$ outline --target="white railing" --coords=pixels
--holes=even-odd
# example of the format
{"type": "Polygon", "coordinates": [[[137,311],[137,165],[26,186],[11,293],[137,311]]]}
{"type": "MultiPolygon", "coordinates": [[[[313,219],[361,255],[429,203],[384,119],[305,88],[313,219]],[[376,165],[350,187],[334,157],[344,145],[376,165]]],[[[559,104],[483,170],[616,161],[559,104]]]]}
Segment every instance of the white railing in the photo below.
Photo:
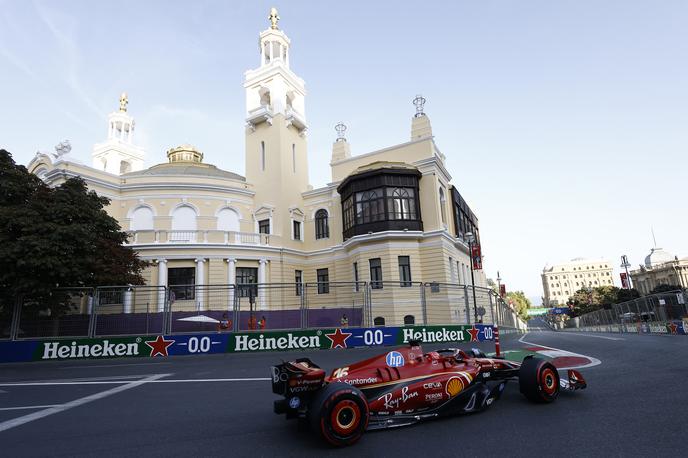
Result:
{"type": "Polygon", "coordinates": [[[279,241],[279,237],[270,234],[254,233],[231,231],[209,230],[182,231],[176,230],[139,230],[137,231],[128,231],[129,239],[129,245],[156,244],[173,244],[196,243],[235,245],[273,245],[279,241]]]}

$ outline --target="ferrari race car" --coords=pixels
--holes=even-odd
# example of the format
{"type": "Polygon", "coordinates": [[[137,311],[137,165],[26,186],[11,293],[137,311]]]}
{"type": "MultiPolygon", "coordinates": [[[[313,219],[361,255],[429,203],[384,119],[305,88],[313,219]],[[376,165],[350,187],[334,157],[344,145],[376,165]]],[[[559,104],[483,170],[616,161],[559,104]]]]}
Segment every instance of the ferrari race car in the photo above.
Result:
{"type": "Polygon", "coordinates": [[[518,380],[521,393],[533,402],[550,403],[556,399],[560,389],[573,390],[586,388],[586,382],[578,371],[568,369],[568,380],[562,379],[554,366],[545,360],[528,356],[520,363],[498,358],[488,358],[475,348],[469,354],[459,349],[445,349],[424,353],[418,341],[413,341],[409,345],[363,361],[336,369],[329,375],[307,358],[301,358],[272,367],[272,391],[285,398],[274,402],[274,412],[309,424],[311,429],[334,446],[352,445],[359,440],[365,431],[409,425],[420,421],[453,415],[483,411],[497,401],[509,380],[518,380]]]}

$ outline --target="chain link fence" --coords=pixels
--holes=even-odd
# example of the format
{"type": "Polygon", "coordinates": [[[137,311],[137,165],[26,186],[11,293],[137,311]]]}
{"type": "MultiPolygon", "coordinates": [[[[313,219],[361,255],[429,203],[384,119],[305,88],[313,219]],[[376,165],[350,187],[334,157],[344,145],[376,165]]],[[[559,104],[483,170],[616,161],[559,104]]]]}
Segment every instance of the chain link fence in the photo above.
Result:
{"type": "Polygon", "coordinates": [[[688,315],[688,295],[686,290],[678,290],[670,292],[654,294],[611,306],[611,308],[594,311],[566,321],[566,328],[575,330],[611,332],[649,332],[652,326],[661,326],[672,320],[681,320],[688,315]]]}
{"type": "MultiPolygon", "coordinates": [[[[525,324],[507,304],[491,289],[446,283],[388,282],[343,282],[200,285],[143,286],[109,286],[94,288],[57,288],[47,297],[24,297],[16,302],[13,313],[3,313],[1,338],[9,339],[133,335],[300,329],[319,327],[359,327],[489,323],[525,330],[525,324]]],[[[678,313],[678,309],[654,309],[656,314],[665,316],[678,313]]]]}

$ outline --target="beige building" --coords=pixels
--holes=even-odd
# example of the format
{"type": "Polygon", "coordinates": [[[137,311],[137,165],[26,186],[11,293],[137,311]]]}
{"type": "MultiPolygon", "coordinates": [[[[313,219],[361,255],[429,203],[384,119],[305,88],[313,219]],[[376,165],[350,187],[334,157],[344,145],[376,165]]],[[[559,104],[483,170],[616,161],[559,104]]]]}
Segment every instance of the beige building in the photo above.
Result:
{"type": "MultiPolygon", "coordinates": [[[[309,184],[307,142],[306,91],[304,81],[291,70],[290,40],[273,19],[271,27],[259,34],[259,67],[245,72],[245,177],[203,162],[203,153],[188,144],[168,150],[166,162],[147,168],[143,165],[145,153],[135,143],[135,124],[123,93],[119,110],[109,115],[107,141],[94,146],[92,167],[72,160],[66,150],[55,155],[37,154],[28,169],[54,186],[71,177],[81,176],[94,191],[112,200],[108,210],[130,234],[130,244],[141,257],[154,263],[143,273],[149,285],[194,285],[175,289],[176,306],[207,310],[213,300],[197,286],[241,283],[286,284],[321,282],[317,289],[308,292],[311,303],[334,301],[356,303],[365,294],[350,284],[338,289],[335,282],[373,282],[374,294],[385,295],[387,307],[376,313],[375,322],[398,323],[418,320],[418,289],[407,287],[422,282],[471,284],[466,232],[472,232],[479,239],[478,220],[457,190],[445,165],[445,157],[436,145],[428,116],[423,111],[424,98],[416,96],[410,131],[401,143],[380,150],[352,155],[343,124],[338,125],[331,158],[331,183],[315,190],[309,184]]],[[[303,291],[293,287],[257,290],[256,308],[265,312],[297,308],[303,291]]],[[[458,312],[446,304],[433,311],[438,321],[459,321],[458,312]]],[[[476,285],[486,285],[482,271],[476,271],[476,285]]],[[[244,291],[228,292],[230,302],[233,294],[251,294],[244,291]]],[[[164,307],[162,298],[155,307],[164,307]]]]}
{"type": "Polygon", "coordinates": [[[543,287],[545,306],[553,306],[566,304],[569,297],[583,287],[614,286],[612,265],[608,260],[575,258],[568,262],[545,266],[541,275],[543,287]]]}
{"type": "Polygon", "coordinates": [[[688,258],[679,258],[668,253],[661,248],[652,248],[650,253],[645,259],[644,264],[640,265],[638,269],[629,271],[634,287],[643,295],[647,295],[656,287],[660,285],[675,285],[685,289],[688,285],[688,258]]]}

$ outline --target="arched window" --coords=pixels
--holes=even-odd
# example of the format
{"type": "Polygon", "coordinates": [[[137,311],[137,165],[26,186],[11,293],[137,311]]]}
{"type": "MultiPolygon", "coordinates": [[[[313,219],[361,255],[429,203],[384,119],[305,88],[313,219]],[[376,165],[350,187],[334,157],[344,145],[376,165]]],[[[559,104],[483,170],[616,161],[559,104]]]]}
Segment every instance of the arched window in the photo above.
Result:
{"type": "Polygon", "coordinates": [[[263,88],[259,91],[260,97],[260,102],[261,106],[268,107],[270,107],[271,102],[271,98],[269,89],[265,88],[263,88]]]}
{"type": "Polygon", "coordinates": [[[384,317],[377,317],[375,318],[374,319],[374,326],[383,326],[385,325],[385,321],[384,317]]]}
{"type": "Polygon", "coordinates": [[[407,325],[414,325],[415,323],[415,317],[412,315],[408,315],[404,316],[404,324],[407,325]]]}
{"type": "Polygon", "coordinates": [[[149,207],[142,206],[135,209],[131,215],[130,228],[132,231],[153,230],[154,226],[154,217],[153,212],[149,207]]]}
{"type": "Polygon", "coordinates": [[[446,199],[445,195],[444,188],[440,187],[439,189],[440,209],[441,215],[441,219],[442,223],[446,224],[446,199]]]}
{"type": "Polygon", "coordinates": [[[185,242],[195,241],[196,221],[196,212],[191,206],[183,205],[174,210],[172,214],[172,229],[169,238],[170,241],[185,242]]]}
{"type": "Polygon", "coordinates": [[[316,239],[328,238],[329,236],[328,214],[325,209],[321,209],[316,212],[315,216],[316,234],[316,239]]]}
{"type": "Polygon", "coordinates": [[[218,212],[217,217],[217,229],[223,231],[240,232],[239,216],[235,210],[229,208],[224,208],[218,212]]]}
{"type": "Polygon", "coordinates": [[[356,216],[357,224],[361,224],[383,220],[384,218],[384,212],[383,189],[374,189],[369,191],[361,192],[356,194],[356,216]]]}
{"type": "Polygon", "coordinates": [[[410,188],[394,188],[388,191],[389,200],[388,205],[389,219],[396,220],[401,220],[416,219],[415,210],[414,189],[410,188]]]}

